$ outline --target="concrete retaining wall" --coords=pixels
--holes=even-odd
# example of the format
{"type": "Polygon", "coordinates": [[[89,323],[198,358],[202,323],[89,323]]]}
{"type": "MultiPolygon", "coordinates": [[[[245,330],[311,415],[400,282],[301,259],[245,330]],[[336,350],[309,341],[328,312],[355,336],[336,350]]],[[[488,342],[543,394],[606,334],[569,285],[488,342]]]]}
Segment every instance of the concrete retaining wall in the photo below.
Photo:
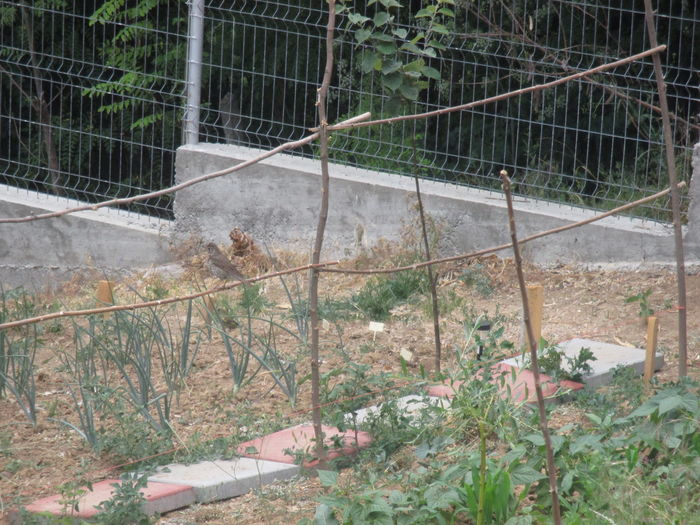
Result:
{"type": "MultiPolygon", "coordinates": [[[[126,272],[170,261],[168,243],[170,228],[168,221],[157,221],[138,214],[104,208],[95,211],[83,212],[45,220],[14,224],[0,224],[0,284],[6,288],[22,285],[33,290],[39,290],[69,279],[77,273],[90,271],[110,277],[121,275],[126,272]]],[[[0,185],[0,217],[20,217],[65,209],[83,204],[77,201],[28,191],[0,185]]]]}
{"type": "MultiPolygon", "coordinates": [[[[97,275],[116,276],[134,270],[170,262],[169,243],[182,241],[193,235],[227,244],[229,231],[237,226],[271,246],[309,251],[316,227],[320,187],[319,162],[281,154],[242,171],[186,189],[175,196],[175,224],[107,208],[46,220],[17,224],[0,224],[0,284],[6,288],[22,285],[34,290],[69,279],[78,272],[95,271],[97,275]]],[[[410,211],[415,202],[414,184],[411,178],[331,165],[331,204],[323,258],[354,256],[382,239],[399,240],[403,226],[415,221],[416,215],[410,211]]],[[[529,261],[542,265],[562,263],[632,267],[674,264],[673,234],[669,226],[626,218],[609,218],[591,225],[529,243],[522,250],[529,261]]],[[[442,222],[442,254],[466,252],[509,242],[505,202],[501,194],[423,180],[421,184],[427,212],[442,222]]],[[[177,155],[176,176],[178,183],[255,157],[261,151],[229,145],[204,144],[180,147],[177,155]]],[[[519,237],[593,216],[591,211],[529,199],[516,199],[519,237]]],[[[82,203],[0,185],[0,217],[18,217],[64,209],[82,203]]],[[[686,259],[689,267],[700,265],[700,176],[700,144],[695,147],[693,162],[696,183],[691,185],[691,203],[685,235],[686,259]]]]}
{"type": "MultiPolygon", "coordinates": [[[[228,232],[236,225],[259,240],[275,246],[283,245],[306,251],[310,249],[316,225],[320,188],[319,162],[286,155],[278,155],[241,171],[191,187],[179,193],[175,200],[175,239],[182,239],[191,233],[221,243],[228,242],[228,232]]],[[[405,177],[334,165],[331,169],[330,210],[323,258],[351,256],[381,239],[398,239],[404,223],[416,219],[409,211],[415,200],[413,179],[405,177]]],[[[529,261],[542,265],[565,263],[588,265],[650,266],[674,264],[674,251],[672,227],[635,219],[615,217],[526,244],[523,251],[529,261]]],[[[421,184],[426,211],[444,224],[443,252],[447,254],[466,252],[509,242],[506,203],[501,194],[423,180],[421,184]]],[[[181,147],[176,155],[176,182],[184,182],[200,175],[232,166],[258,155],[261,151],[230,145],[201,144],[181,147]]],[[[515,204],[519,237],[594,216],[592,211],[520,197],[515,204]]],[[[696,183],[689,224],[686,230],[686,257],[690,265],[700,260],[700,189],[696,183]]],[[[696,173],[700,173],[700,147],[695,150],[696,173]]]]}

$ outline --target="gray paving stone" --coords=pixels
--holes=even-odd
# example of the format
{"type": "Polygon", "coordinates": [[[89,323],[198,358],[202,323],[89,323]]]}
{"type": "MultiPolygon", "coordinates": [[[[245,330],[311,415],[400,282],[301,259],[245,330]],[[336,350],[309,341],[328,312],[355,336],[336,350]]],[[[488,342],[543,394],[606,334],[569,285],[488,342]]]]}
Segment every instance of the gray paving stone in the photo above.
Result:
{"type": "MultiPolygon", "coordinates": [[[[407,395],[396,400],[398,409],[408,415],[416,417],[421,410],[429,406],[441,406],[444,408],[449,408],[450,400],[446,398],[435,397],[419,395],[407,395]]],[[[356,413],[356,420],[358,424],[364,423],[367,419],[376,414],[380,411],[382,404],[359,409],[356,413]]],[[[346,414],[345,419],[347,423],[352,423],[352,414],[346,414]]]]}
{"type": "MultiPolygon", "coordinates": [[[[591,373],[582,378],[587,388],[596,388],[611,383],[613,370],[620,365],[633,367],[638,374],[643,374],[646,351],[644,349],[634,348],[589,340],[576,338],[558,344],[559,350],[569,357],[576,357],[582,348],[589,348],[597,359],[589,363],[592,369],[591,373]]],[[[655,370],[662,369],[664,362],[663,354],[657,352],[655,358],[655,370]]],[[[521,356],[503,361],[506,363],[518,367],[522,362],[521,356]]]]}
{"type": "Polygon", "coordinates": [[[187,485],[192,487],[197,501],[203,503],[236,497],[277,480],[283,480],[291,478],[299,473],[300,466],[268,461],[245,458],[237,458],[230,460],[221,460],[205,461],[191,465],[173,464],[159,468],[155,474],[149,477],[149,481],[168,482],[166,483],[187,485]]]}

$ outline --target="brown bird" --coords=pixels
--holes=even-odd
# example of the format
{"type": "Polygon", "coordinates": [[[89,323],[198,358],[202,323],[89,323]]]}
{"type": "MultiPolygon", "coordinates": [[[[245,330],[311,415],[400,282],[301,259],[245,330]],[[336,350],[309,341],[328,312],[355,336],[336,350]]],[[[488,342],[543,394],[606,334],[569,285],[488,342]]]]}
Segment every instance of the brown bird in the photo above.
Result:
{"type": "Polygon", "coordinates": [[[235,265],[227,258],[213,242],[206,245],[209,256],[209,269],[214,276],[221,279],[228,280],[247,281],[246,277],[242,275],[235,265]]]}

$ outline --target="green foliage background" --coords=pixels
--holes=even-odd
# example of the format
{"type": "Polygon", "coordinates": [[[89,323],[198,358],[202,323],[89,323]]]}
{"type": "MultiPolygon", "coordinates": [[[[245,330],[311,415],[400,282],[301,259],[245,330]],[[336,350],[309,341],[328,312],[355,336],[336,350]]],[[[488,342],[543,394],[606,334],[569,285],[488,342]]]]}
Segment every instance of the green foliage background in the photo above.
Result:
{"type": "MultiPolygon", "coordinates": [[[[33,103],[40,95],[49,106],[63,189],[68,195],[90,200],[161,188],[172,183],[175,149],[181,144],[185,85],[188,10],[185,0],[39,0],[29,3],[0,0],[0,180],[10,184],[51,191],[44,143],[33,103]],[[23,9],[32,15],[31,36],[20,15],[23,9]],[[41,72],[43,95],[37,90],[37,71],[41,72]],[[32,45],[41,60],[32,64],[32,45]]],[[[641,51],[647,44],[641,3],[625,0],[611,7],[603,0],[547,2],[528,0],[511,6],[499,0],[366,0],[349,2],[338,18],[336,65],[328,111],[332,121],[368,110],[376,117],[456,105],[535,84],[641,51]]],[[[386,171],[410,174],[414,161],[411,140],[415,140],[421,176],[484,188],[497,188],[499,169],[508,168],[519,193],[605,209],[664,187],[665,175],[660,118],[642,104],[657,104],[650,59],[580,82],[429,120],[334,134],[332,156],[335,161],[386,171]]],[[[310,0],[293,2],[206,0],[201,140],[268,148],[303,136],[316,122],[316,90],[322,74],[326,16],[324,4],[310,0]],[[226,135],[227,112],[232,113],[234,133],[226,135]],[[224,100],[234,101],[227,111],[224,100]]],[[[671,110],[680,118],[673,120],[681,180],[690,180],[690,150],[698,138],[700,44],[692,37],[700,32],[700,13],[692,1],[657,1],[659,41],[670,46],[664,57],[671,110]]],[[[147,203],[145,212],[168,216],[172,205],[167,198],[147,203]]],[[[657,219],[667,219],[667,202],[637,212],[657,219]]],[[[311,146],[299,153],[312,157],[311,146]]]]}

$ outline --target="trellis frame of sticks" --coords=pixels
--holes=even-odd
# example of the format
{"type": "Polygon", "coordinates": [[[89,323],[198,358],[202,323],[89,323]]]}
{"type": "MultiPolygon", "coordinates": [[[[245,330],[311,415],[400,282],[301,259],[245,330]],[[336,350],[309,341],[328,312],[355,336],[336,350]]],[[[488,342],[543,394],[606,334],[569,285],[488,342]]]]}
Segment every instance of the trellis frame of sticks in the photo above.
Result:
{"type": "MultiPolygon", "coordinates": [[[[556,473],[540,380],[537,367],[537,342],[534,338],[527,305],[527,295],[519,246],[532,240],[582,226],[640,205],[670,193],[673,215],[678,292],[679,377],[687,376],[687,347],[685,271],[680,214],[679,188],[685,184],[676,182],[675,162],[666,92],[659,55],[667,46],[657,44],[651,0],[644,0],[647,26],[651,48],[638,54],[564,77],[551,82],[536,85],[461,105],[424,113],[374,120],[366,113],[333,125],[327,122],[325,107],[333,69],[333,46],[335,27],[335,0],[328,0],[328,17],[326,43],[326,64],[316,103],[320,124],[305,138],[283,144],[252,159],[229,168],[206,174],[165,189],[127,198],[119,198],[49,213],[15,218],[0,218],[0,224],[21,223],[53,218],[80,211],[95,210],[103,207],[127,204],[173,193],[190,186],[239,171],[279,153],[295,149],[318,140],[320,148],[321,180],[321,200],[315,239],[310,264],[265,274],[248,281],[255,282],[297,272],[308,271],[311,331],[310,346],[310,361],[312,376],[312,414],[318,457],[322,468],[325,455],[321,422],[321,408],[320,397],[318,291],[321,272],[368,274],[397,272],[421,268],[447,262],[470,259],[508,248],[512,248],[523,304],[524,322],[531,355],[541,430],[545,441],[553,516],[555,524],[561,523],[556,473]],[[337,267],[340,261],[321,262],[320,257],[328,214],[329,182],[328,138],[332,131],[388,124],[408,120],[418,120],[469,109],[528,93],[546,89],[642,59],[652,56],[662,117],[669,181],[669,188],[648,197],[632,202],[586,220],[549,230],[518,240],[508,173],[502,171],[501,176],[508,209],[511,243],[445,258],[430,259],[418,264],[386,269],[350,270],[337,267]]],[[[73,317],[152,307],[203,297],[240,286],[241,282],[233,282],[199,292],[154,301],[73,311],[63,311],[0,324],[0,330],[65,317],[73,317]]],[[[439,370],[439,357],[435,365],[439,370]]]]}

